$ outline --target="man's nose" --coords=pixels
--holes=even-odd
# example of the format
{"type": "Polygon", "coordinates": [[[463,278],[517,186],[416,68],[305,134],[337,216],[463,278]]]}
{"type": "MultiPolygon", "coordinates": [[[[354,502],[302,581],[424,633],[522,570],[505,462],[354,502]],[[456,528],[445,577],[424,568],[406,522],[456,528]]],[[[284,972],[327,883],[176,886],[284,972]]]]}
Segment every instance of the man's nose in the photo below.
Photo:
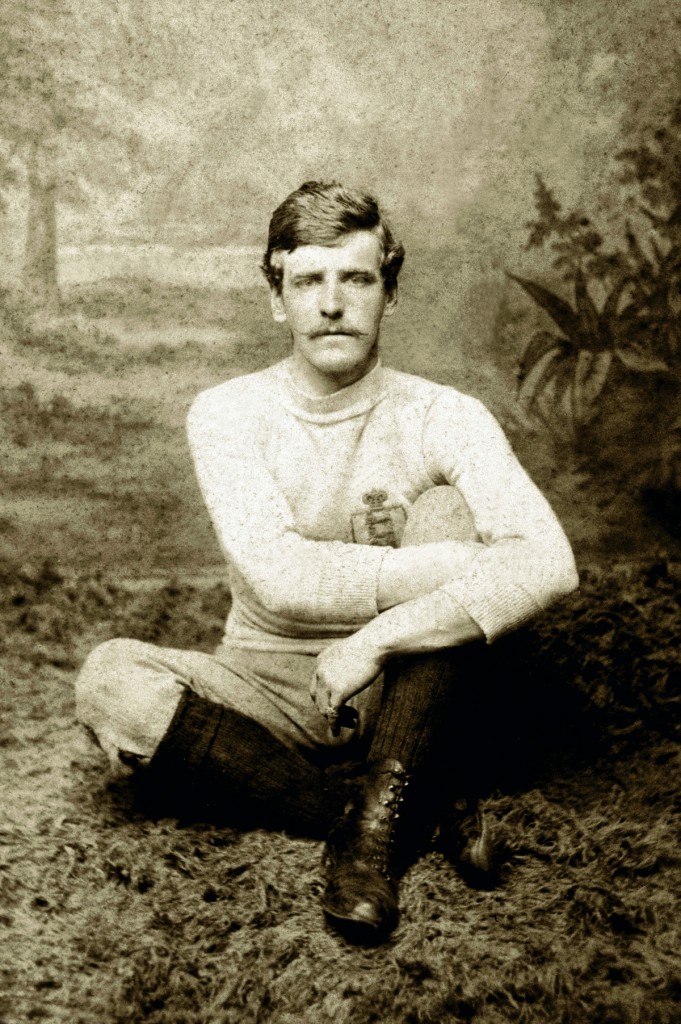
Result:
{"type": "Polygon", "coordinates": [[[337,281],[331,278],[323,284],[320,296],[320,311],[324,317],[336,319],[341,316],[343,311],[343,306],[342,291],[337,281]]]}

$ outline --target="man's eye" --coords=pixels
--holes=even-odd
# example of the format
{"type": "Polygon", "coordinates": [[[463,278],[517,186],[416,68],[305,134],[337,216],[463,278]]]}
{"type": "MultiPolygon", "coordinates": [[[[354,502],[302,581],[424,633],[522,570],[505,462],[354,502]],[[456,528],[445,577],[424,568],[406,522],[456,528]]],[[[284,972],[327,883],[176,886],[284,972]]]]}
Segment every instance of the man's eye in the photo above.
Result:
{"type": "Polygon", "coordinates": [[[314,277],[300,277],[295,279],[294,284],[295,288],[308,288],[313,285],[318,283],[318,279],[314,277]]]}
{"type": "Polygon", "coordinates": [[[354,284],[363,285],[368,285],[372,284],[374,280],[373,276],[368,274],[362,273],[358,273],[350,276],[349,280],[354,284]]]}

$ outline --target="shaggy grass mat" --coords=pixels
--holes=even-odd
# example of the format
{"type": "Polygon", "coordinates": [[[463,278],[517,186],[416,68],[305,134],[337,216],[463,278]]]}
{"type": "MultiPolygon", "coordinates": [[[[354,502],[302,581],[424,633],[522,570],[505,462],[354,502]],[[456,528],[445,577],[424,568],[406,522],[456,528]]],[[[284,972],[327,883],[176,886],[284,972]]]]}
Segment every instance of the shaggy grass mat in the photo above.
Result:
{"type": "Polygon", "coordinates": [[[5,1024],[29,1021],[178,1024],[310,1024],[563,1022],[567,1024],[671,1024],[680,1020],[679,748],[681,573],[666,563],[584,572],[582,590],[518,640],[509,692],[490,731],[496,747],[493,771],[480,764],[485,813],[507,851],[501,887],[487,893],[469,889],[439,853],[429,853],[410,870],[402,885],[402,923],[389,943],[374,950],[353,949],[326,928],[318,906],[320,843],[291,836],[173,819],[149,820],[136,810],[126,788],[106,785],[101,756],[73,721],[73,671],[92,644],[117,634],[208,650],[218,639],[228,600],[224,587],[172,583],[140,587],[96,577],[66,577],[49,567],[4,567],[0,573],[0,639],[3,728],[1,747],[6,810],[0,834],[2,1000],[0,1018],[5,1024]]]}

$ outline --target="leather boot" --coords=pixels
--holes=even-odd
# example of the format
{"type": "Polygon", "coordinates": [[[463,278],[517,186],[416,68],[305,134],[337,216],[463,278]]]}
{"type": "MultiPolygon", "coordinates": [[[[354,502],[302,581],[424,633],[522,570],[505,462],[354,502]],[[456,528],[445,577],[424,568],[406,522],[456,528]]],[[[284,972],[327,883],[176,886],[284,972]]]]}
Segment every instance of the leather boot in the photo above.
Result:
{"type": "Polygon", "coordinates": [[[480,809],[479,801],[471,796],[456,801],[441,818],[433,840],[433,847],[455,866],[463,880],[471,887],[481,889],[492,889],[498,884],[503,850],[500,844],[495,841],[488,823],[480,809]]]}
{"type": "Polygon", "coordinates": [[[322,907],[329,921],[350,941],[367,944],[379,943],[394,929],[398,920],[398,879],[401,869],[406,865],[405,850],[398,847],[402,832],[400,810],[409,781],[407,773],[399,760],[383,759],[373,763],[355,795],[347,805],[343,814],[331,828],[324,854],[327,882],[322,907]]]}

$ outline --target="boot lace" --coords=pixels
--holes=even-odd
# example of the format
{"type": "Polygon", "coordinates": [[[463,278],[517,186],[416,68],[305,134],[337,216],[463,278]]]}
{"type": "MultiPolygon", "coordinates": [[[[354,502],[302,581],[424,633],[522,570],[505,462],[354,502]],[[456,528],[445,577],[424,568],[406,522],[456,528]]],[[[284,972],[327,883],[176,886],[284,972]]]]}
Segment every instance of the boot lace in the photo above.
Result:
{"type": "Polygon", "coordinates": [[[376,784],[366,796],[360,820],[359,843],[362,859],[387,878],[392,874],[390,867],[392,861],[400,815],[400,807],[405,797],[404,791],[409,784],[407,772],[400,767],[387,769],[377,774],[376,784]]]}

